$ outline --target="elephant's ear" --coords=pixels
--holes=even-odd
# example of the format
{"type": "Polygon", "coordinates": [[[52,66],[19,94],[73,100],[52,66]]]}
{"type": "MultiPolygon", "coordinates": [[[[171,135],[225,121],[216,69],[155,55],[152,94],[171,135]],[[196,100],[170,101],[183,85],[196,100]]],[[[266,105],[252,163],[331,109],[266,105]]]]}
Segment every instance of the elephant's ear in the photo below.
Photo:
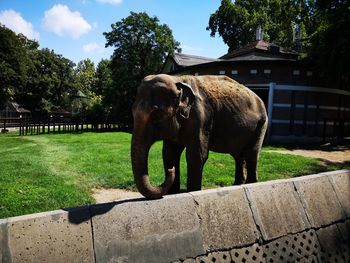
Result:
{"type": "Polygon", "coordinates": [[[179,98],[179,112],[180,116],[186,119],[190,118],[189,117],[191,108],[195,100],[195,95],[193,90],[189,84],[182,82],[177,82],[176,85],[179,91],[180,91],[179,98]]]}

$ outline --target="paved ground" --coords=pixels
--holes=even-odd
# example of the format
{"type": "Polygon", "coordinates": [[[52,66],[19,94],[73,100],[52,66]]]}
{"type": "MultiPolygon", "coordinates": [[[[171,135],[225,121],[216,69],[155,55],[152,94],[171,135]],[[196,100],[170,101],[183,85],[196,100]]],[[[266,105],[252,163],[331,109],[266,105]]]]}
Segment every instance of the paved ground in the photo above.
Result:
{"type": "Polygon", "coordinates": [[[93,192],[93,196],[95,199],[97,203],[104,203],[111,202],[117,200],[132,198],[139,198],[143,196],[137,192],[127,191],[129,190],[117,189],[94,189],[93,192]]]}
{"type": "Polygon", "coordinates": [[[346,146],[335,146],[337,147],[327,148],[323,148],[307,149],[301,149],[279,150],[273,150],[270,152],[276,152],[286,154],[291,154],[314,158],[322,160],[325,164],[336,163],[340,164],[341,163],[350,163],[350,147],[346,146]]]}
{"type": "MultiPolygon", "coordinates": [[[[350,164],[350,144],[341,146],[328,144],[320,146],[315,146],[308,149],[295,149],[291,148],[287,150],[271,150],[271,152],[276,152],[284,154],[291,154],[320,159],[326,165],[334,163],[346,163],[350,164]]],[[[135,198],[142,197],[139,193],[135,192],[128,191],[120,189],[94,189],[93,195],[97,203],[102,203],[109,202],[122,199],[131,198],[135,198]]]]}

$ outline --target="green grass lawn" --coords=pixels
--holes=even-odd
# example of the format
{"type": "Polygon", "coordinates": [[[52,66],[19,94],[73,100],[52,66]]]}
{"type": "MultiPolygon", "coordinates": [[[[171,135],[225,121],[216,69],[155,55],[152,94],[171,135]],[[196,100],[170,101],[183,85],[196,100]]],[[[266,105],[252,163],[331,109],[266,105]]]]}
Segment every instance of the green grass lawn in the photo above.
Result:
{"type": "MultiPolygon", "coordinates": [[[[92,196],[92,189],[101,187],[108,188],[121,188],[135,190],[130,161],[130,145],[131,135],[126,133],[94,133],[26,136],[20,137],[12,133],[0,135],[0,218],[56,209],[79,206],[94,203],[92,196]]],[[[263,181],[305,175],[340,168],[336,166],[323,167],[319,160],[297,156],[266,152],[262,151],[260,159],[259,168],[259,180],[263,181]]],[[[204,169],[203,188],[211,188],[231,185],[233,181],[234,167],[234,161],[230,155],[211,153],[204,169]]],[[[159,184],[164,180],[161,153],[162,143],[157,143],[152,147],[149,157],[149,170],[151,181],[155,184],[159,184]]],[[[182,189],[185,189],[186,175],[186,161],[183,153],[181,165],[183,175],[181,179],[182,189]]],[[[274,149],[270,146],[265,149],[274,149]]]]}

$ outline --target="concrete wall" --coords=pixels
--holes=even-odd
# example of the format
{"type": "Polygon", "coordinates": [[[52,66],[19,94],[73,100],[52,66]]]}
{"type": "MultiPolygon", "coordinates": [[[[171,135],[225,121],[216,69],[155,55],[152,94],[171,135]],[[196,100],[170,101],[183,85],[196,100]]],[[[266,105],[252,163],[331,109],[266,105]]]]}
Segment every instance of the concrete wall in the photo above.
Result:
{"type": "Polygon", "coordinates": [[[0,220],[0,262],[170,262],[334,262],[350,262],[350,170],[343,170],[286,180],[280,180],[235,187],[230,187],[168,196],[160,200],[148,201],[141,199],[128,200],[67,210],[55,211],[0,220]]]}

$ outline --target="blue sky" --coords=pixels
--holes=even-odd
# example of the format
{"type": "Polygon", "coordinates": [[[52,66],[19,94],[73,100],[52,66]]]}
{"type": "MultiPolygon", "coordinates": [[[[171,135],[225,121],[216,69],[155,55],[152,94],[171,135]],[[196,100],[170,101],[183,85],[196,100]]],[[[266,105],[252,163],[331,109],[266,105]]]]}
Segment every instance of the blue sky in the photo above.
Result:
{"type": "Polygon", "coordinates": [[[210,38],[210,32],[206,30],[210,14],[216,11],[220,4],[220,0],[208,0],[204,1],[196,0],[96,0],[0,0],[0,22],[10,28],[17,33],[21,32],[29,38],[38,40],[41,48],[49,48],[69,59],[76,63],[85,58],[91,58],[96,64],[103,58],[109,58],[113,51],[112,48],[104,48],[105,38],[101,33],[111,31],[110,25],[128,16],[130,11],[139,12],[145,11],[151,16],[157,16],[162,24],[166,24],[172,29],[175,39],[181,43],[183,53],[217,58],[227,52],[227,47],[220,37],[210,38]]]}

